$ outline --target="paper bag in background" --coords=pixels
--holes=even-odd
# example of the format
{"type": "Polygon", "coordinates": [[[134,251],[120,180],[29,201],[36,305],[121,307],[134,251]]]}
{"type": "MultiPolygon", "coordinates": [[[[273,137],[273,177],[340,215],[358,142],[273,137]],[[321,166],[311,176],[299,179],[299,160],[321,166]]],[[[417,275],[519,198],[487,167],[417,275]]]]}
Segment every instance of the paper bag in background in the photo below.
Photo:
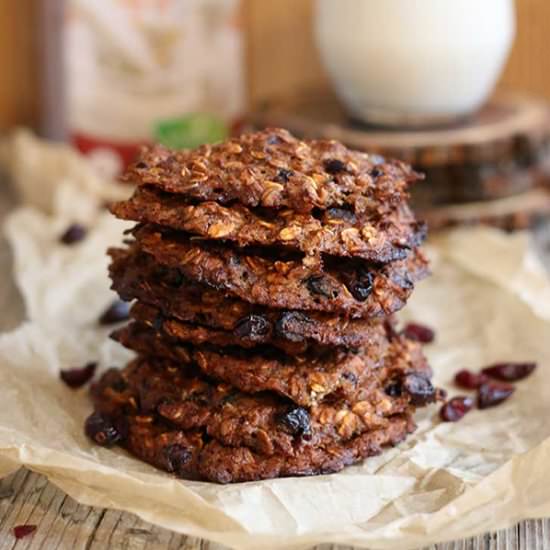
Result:
{"type": "Polygon", "coordinates": [[[41,473],[81,503],[132,511],[144,519],[174,530],[243,549],[306,548],[317,543],[330,542],[384,549],[412,548],[500,528],[527,517],[550,516],[550,283],[525,234],[508,235],[489,229],[456,230],[434,239],[429,246],[434,275],[419,287],[403,315],[437,328],[437,341],[425,349],[435,370],[436,382],[455,394],[451,376],[462,367],[476,368],[497,360],[538,360],[539,368],[531,378],[518,384],[516,394],[505,404],[487,411],[473,411],[457,424],[440,423],[435,406],[417,415],[418,431],[401,445],[338,474],[300,479],[291,478],[225,486],[178,480],[130,457],[123,450],[100,448],[87,441],[81,426],[92,408],[84,390],[70,391],[58,378],[59,369],[98,360],[102,368],[124,364],[130,354],[108,338],[108,329],[97,327],[97,318],[113,297],[107,278],[105,248],[120,241],[124,224],[101,209],[90,210],[90,199],[95,194],[73,178],[60,179],[49,212],[25,205],[12,214],[4,227],[15,256],[15,278],[25,302],[28,320],[16,330],[0,337],[0,385],[3,391],[0,412],[0,474],[7,474],[23,464],[41,473]],[[78,211],[86,214],[90,231],[86,240],[72,247],[62,246],[57,238],[78,211]]]}
{"type": "Polygon", "coordinates": [[[67,0],[63,31],[65,66],[68,135],[75,145],[106,175],[115,176],[133,159],[140,144],[156,141],[178,148],[197,146],[205,142],[222,140],[244,110],[244,55],[239,0],[150,0],[143,2],[128,0],[67,0]]]}

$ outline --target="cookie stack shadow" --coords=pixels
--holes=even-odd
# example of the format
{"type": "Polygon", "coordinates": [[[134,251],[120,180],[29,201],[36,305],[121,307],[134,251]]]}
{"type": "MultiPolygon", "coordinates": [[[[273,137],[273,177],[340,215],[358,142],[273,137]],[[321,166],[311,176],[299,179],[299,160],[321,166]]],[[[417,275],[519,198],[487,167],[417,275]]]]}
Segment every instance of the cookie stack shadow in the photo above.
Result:
{"type": "Polygon", "coordinates": [[[409,184],[419,177],[405,164],[348,150],[337,142],[297,140],[284,130],[270,129],[192,151],[174,152],[158,146],[145,149],[124,177],[137,186],[132,198],[111,207],[117,217],[138,222],[128,233],[124,248],[110,249],[112,287],[124,301],[133,301],[130,324],[115,331],[112,337],[138,354],[124,369],[109,369],[92,388],[95,411],[86,422],[86,433],[98,443],[117,443],[141,459],[181,477],[226,483],[296,475],[332,473],[401,441],[414,429],[414,410],[438,399],[438,392],[430,382],[431,372],[419,344],[406,339],[397,329],[391,315],[404,306],[416,283],[428,274],[428,263],[418,248],[425,236],[425,226],[415,220],[407,204],[409,184]]]}

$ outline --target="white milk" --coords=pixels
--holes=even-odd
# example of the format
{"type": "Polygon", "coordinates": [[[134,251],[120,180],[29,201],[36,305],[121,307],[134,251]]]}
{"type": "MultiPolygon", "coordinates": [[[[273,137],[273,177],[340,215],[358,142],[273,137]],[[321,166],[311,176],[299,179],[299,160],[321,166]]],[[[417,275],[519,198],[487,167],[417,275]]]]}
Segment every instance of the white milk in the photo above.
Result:
{"type": "Polygon", "coordinates": [[[465,115],[479,108],[491,93],[506,61],[515,32],[515,16],[513,0],[317,0],[316,31],[318,45],[326,67],[338,94],[354,116],[367,121],[389,124],[424,123],[439,122],[465,115]]]}

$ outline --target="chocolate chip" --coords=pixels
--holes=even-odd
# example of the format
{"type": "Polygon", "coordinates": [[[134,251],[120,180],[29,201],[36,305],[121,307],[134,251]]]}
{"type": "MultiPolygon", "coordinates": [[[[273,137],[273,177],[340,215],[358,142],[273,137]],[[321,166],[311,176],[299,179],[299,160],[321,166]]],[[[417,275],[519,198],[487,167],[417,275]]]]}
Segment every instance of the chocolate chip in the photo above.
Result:
{"type": "Polygon", "coordinates": [[[271,324],[264,316],[252,314],[238,320],[233,330],[236,337],[243,338],[247,338],[253,341],[256,340],[262,340],[267,335],[268,335],[271,329],[271,324]]]}
{"type": "Polygon", "coordinates": [[[74,244],[81,241],[87,236],[87,230],[82,224],[74,223],[67,228],[65,232],[61,235],[60,240],[63,244],[70,245],[74,244]]]}
{"type": "Polygon", "coordinates": [[[140,161],[136,163],[135,167],[138,169],[145,169],[149,166],[145,163],[146,162],[140,161]]]}
{"type": "Polygon", "coordinates": [[[91,380],[97,367],[97,363],[91,362],[82,367],[60,370],[60,379],[68,386],[75,389],[81,387],[91,380]]]}
{"type": "Polygon", "coordinates": [[[172,444],[165,448],[166,466],[167,471],[182,475],[184,472],[184,467],[192,458],[192,453],[187,448],[180,444],[172,444]]]}
{"type": "Polygon", "coordinates": [[[127,320],[129,317],[130,304],[126,302],[119,299],[115,299],[110,305],[102,314],[99,319],[99,323],[102,325],[108,325],[118,323],[127,320]]]}
{"type": "Polygon", "coordinates": [[[326,172],[335,175],[339,173],[347,171],[347,168],[345,163],[338,159],[329,159],[324,162],[324,167],[326,172]]]}
{"type": "Polygon", "coordinates": [[[125,422],[122,418],[118,419],[114,419],[100,412],[94,412],[86,419],[85,426],[85,432],[87,436],[99,445],[109,447],[124,439],[127,433],[127,426],[125,422]]]}
{"type": "Polygon", "coordinates": [[[309,434],[311,430],[310,417],[306,409],[296,406],[292,406],[284,413],[279,416],[279,422],[282,423],[286,430],[293,435],[302,435],[309,434]]]}
{"type": "Polygon", "coordinates": [[[279,183],[286,183],[288,182],[290,178],[294,173],[292,170],[286,169],[280,169],[277,174],[274,178],[274,182],[275,181],[279,183]]]}
{"type": "Polygon", "coordinates": [[[279,336],[293,342],[301,342],[305,339],[302,331],[298,330],[299,328],[312,322],[309,316],[301,312],[293,311],[289,312],[283,312],[275,324],[275,333],[279,336]]]}
{"type": "Polygon", "coordinates": [[[421,406],[434,402],[436,397],[436,391],[429,379],[421,375],[412,372],[404,377],[402,385],[402,390],[409,395],[411,403],[414,405],[421,406]]]}

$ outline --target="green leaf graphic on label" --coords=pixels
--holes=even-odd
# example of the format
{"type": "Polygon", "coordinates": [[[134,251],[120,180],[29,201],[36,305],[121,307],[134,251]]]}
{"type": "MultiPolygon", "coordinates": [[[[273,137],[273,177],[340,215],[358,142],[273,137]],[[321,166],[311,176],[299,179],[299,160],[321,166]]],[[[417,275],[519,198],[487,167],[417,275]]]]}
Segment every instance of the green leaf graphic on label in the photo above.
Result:
{"type": "Polygon", "coordinates": [[[228,135],[228,126],[224,121],[215,115],[202,113],[191,113],[180,118],[163,120],[158,122],[154,131],[154,137],[156,141],[172,149],[190,149],[206,143],[212,143],[223,141],[228,135]]]}

